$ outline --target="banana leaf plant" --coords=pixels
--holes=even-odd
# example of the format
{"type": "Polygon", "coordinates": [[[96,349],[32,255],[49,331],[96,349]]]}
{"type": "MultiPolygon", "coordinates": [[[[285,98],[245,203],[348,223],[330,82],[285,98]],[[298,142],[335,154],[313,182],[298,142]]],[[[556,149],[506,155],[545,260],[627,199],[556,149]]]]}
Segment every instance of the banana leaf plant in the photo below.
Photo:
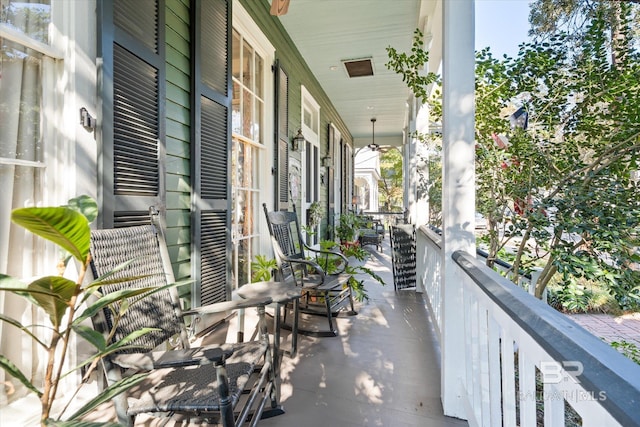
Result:
{"type": "MultiPolygon", "coordinates": [[[[144,374],[135,375],[111,385],[83,407],[62,421],[65,412],[71,402],[98,366],[100,359],[117,351],[132,347],[131,342],[152,329],[142,329],[114,343],[108,338],[81,323],[114,302],[122,301],[120,312],[113,312],[116,322],[132,304],[153,292],[158,292],[160,288],[137,288],[124,291],[119,294],[118,300],[100,295],[99,289],[102,284],[130,281],[141,277],[114,279],[111,272],[83,286],[90,260],[90,224],[97,216],[97,203],[86,195],[69,201],[68,205],[56,207],[39,207],[13,209],[11,218],[14,223],[41,237],[54,243],[67,253],[58,266],[58,274],[39,278],[30,283],[26,284],[17,279],[0,273],[0,291],[10,292],[25,298],[45,312],[49,322],[36,330],[50,330],[50,338],[45,338],[33,332],[32,325],[24,325],[19,321],[0,313],[0,320],[20,329],[45,351],[47,360],[43,384],[35,384],[10,360],[0,353],[0,367],[40,398],[41,406],[41,425],[89,425],[80,419],[93,409],[144,379],[144,374]],[[80,383],[60,414],[53,418],[52,413],[53,404],[57,397],[60,379],[81,367],[88,367],[80,383]],[[95,354],[66,373],[64,368],[73,334],[78,334],[95,347],[95,354]],[[64,267],[73,258],[80,266],[77,281],[63,277],[64,267]]],[[[114,271],[124,267],[119,265],[114,271]]]]}

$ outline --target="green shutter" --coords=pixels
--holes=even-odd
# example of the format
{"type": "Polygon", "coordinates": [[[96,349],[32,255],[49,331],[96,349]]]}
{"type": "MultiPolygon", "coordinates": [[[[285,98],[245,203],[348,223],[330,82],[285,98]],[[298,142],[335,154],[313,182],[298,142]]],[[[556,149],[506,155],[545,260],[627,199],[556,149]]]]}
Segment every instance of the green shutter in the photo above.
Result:
{"type": "Polygon", "coordinates": [[[148,216],[148,208],[153,205],[163,210],[165,197],[164,154],[164,107],[165,91],[164,0],[105,0],[98,3],[99,9],[100,38],[98,48],[98,86],[102,123],[96,134],[100,150],[98,179],[101,195],[100,225],[104,227],[125,226],[138,223],[148,216]]]}
{"type": "Polygon", "coordinates": [[[229,257],[231,253],[230,226],[230,183],[229,179],[231,139],[231,92],[230,87],[231,1],[219,0],[198,1],[193,9],[195,26],[194,98],[195,106],[193,111],[194,135],[192,149],[192,184],[193,188],[192,237],[193,246],[192,257],[192,276],[195,282],[192,294],[192,305],[198,306],[231,299],[230,279],[231,274],[229,257]]]}
{"type": "Polygon", "coordinates": [[[289,154],[288,150],[289,144],[288,108],[289,104],[288,93],[288,76],[276,61],[274,68],[275,72],[275,88],[276,94],[275,101],[276,145],[274,154],[276,167],[275,194],[277,208],[283,210],[288,210],[288,205],[289,187],[288,180],[288,160],[289,154]]]}

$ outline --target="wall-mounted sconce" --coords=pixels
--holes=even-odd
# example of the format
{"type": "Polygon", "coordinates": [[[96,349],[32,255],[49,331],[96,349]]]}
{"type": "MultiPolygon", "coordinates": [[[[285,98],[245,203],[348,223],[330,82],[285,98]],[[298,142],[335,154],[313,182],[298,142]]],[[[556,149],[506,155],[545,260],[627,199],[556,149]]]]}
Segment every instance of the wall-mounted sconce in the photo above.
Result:
{"type": "Polygon", "coordinates": [[[321,161],[321,165],[324,167],[333,167],[333,160],[329,154],[325,155],[327,156],[322,157],[321,161]]]}
{"type": "Polygon", "coordinates": [[[303,148],[305,142],[305,138],[302,133],[301,129],[298,129],[297,135],[293,137],[292,142],[292,149],[293,151],[297,151],[303,148]]]}
{"type": "Polygon", "coordinates": [[[321,173],[320,178],[320,183],[323,187],[325,184],[325,173],[323,173],[325,172],[321,173]]]}

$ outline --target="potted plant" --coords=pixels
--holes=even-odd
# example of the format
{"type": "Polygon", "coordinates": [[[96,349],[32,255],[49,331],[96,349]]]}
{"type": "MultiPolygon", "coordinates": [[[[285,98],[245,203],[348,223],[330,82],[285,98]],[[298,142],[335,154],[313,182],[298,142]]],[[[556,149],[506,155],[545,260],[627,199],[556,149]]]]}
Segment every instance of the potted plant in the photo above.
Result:
{"type": "Polygon", "coordinates": [[[358,231],[364,226],[362,219],[354,213],[348,212],[339,215],[337,224],[334,229],[337,237],[343,246],[349,246],[354,244],[357,240],[358,231]]]}
{"type": "Polygon", "coordinates": [[[252,276],[252,280],[257,282],[262,281],[270,281],[273,276],[273,272],[278,268],[276,260],[272,258],[268,258],[266,255],[257,254],[254,261],[251,264],[252,276]]]}
{"type": "Polygon", "coordinates": [[[308,224],[312,229],[320,225],[321,221],[324,216],[324,212],[321,205],[318,201],[315,201],[310,204],[307,214],[308,216],[308,224]]]}
{"type": "MultiPolygon", "coordinates": [[[[352,288],[356,300],[361,302],[369,299],[368,295],[364,286],[364,279],[358,279],[355,275],[362,274],[366,274],[383,286],[386,284],[381,277],[372,270],[364,265],[365,260],[371,254],[357,244],[351,245],[340,245],[340,251],[350,260],[345,270],[346,273],[351,275],[347,284],[352,288]]],[[[332,274],[341,264],[341,260],[335,255],[334,258],[327,260],[324,264],[327,273],[332,274]]],[[[334,250],[337,244],[333,241],[327,240],[321,241],[321,249],[329,251],[334,250]]]]}

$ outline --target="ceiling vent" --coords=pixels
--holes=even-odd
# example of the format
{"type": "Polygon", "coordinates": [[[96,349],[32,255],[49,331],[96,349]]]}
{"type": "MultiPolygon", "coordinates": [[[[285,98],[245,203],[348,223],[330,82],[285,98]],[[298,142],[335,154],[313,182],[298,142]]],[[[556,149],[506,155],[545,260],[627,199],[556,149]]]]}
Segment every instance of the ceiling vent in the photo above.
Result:
{"type": "Polygon", "coordinates": [[[368,76],[374,76],[373,66],[371,58],[363,58],[361,59],[347,60],[343,60],[343,63],[348,74],[350,78],[368,76]]]}

